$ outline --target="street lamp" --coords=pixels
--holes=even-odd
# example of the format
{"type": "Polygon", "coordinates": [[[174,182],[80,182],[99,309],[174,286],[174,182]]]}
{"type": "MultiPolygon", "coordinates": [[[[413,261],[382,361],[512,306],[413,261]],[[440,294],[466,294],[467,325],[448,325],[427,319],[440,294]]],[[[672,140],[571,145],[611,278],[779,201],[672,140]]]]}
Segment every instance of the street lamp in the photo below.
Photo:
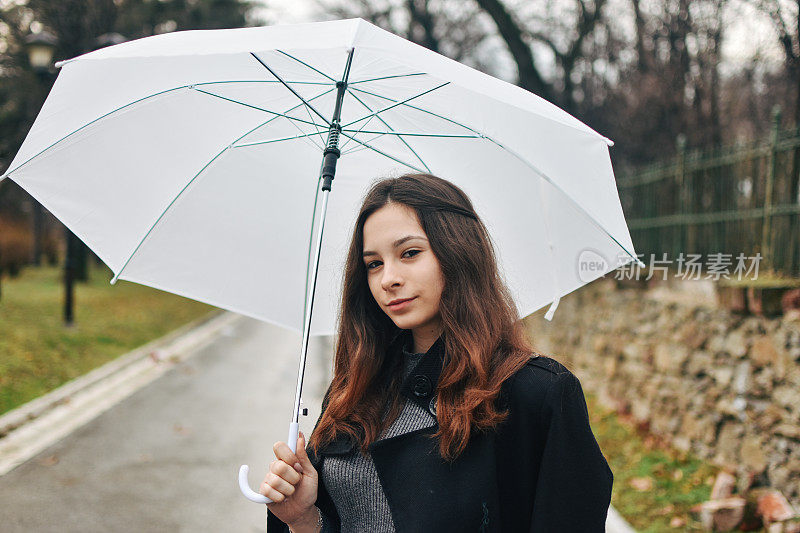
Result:
{"type": "MultiPolygon", "coordinates": [[[[36,73],[42,86],[45,87],[45,95],[52,79],[52,61],[58,42],[55,36],[47,32],[38,32],[29,35],[24,39],[30,65],[36,73]]],[[[33,199],[33,227],[34,239],[32,257],[34,266],[41,266],[41,246],[44,218],[43,208],[39,202],[33,199]]]]}
{"type": "MultiPolygon", "coordinates": [[[[73,324],[74,292],[74,281],[76,272],[86,272],[86,251],[85,246],[65,225],[66,253],[64,268],[64,324],[69,327],[73,324]]],[[[25,40],[30,64],[48,90],[55,78],[52,68],[52,60],[58,44],[57,38],[48,32],[40,32],[29,35],[25,40]]],[[[34,216],[34,223],[35,243],[34,247],[35,263],[40,264],[40,250],[42,218],[42,206],[35,201],[34,216]]],[[[127,40],[124,36],[118,33],[107,33],[95,38],[93,50],[119,44],[127,40]]]]}
{"type": "Polygon", "coordinates": [[[25,42],[30,65],[37,73],[50,73],[52,66],[52,61],[58,42],[57,38],[53,35],[47,32],[39,32],[26,36],[25,42]]]}

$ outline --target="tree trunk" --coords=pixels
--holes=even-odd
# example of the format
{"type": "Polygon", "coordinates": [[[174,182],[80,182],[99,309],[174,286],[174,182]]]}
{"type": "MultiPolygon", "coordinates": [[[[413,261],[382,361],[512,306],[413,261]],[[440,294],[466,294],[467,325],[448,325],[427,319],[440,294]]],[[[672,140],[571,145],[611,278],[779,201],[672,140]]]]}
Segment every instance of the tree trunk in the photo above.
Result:
{"type": "Polygon", "coordinates": [[[516,22],[500,0],[476,0],[477,4],[492,17],[514,60],[518,69],[519,80],[518,85],[552,102],[554,96],[551,87],[541,76],[536,67],[531,49],[528,44],[524,41],[522,28],[516,22]]]}

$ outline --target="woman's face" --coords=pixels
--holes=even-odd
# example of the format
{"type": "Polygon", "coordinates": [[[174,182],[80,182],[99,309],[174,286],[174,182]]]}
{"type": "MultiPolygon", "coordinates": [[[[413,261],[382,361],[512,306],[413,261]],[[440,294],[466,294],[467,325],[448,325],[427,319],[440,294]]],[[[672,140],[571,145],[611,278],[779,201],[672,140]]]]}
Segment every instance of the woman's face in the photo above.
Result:
{"type": "Polygon", "coordinates": [[[403,204],[389,203],[376,211],[365,220],[363,231],[363,260],[367,270],[367,278],[372,295],[380,307],[400,329],[410,329],[419,335],[437,337],[441,323],[439,305],[444,282],[439,262],[431,248],[414,210],[403,204]],[[399,305],[390,305],[393,301],[411,299],[399,305]]]}

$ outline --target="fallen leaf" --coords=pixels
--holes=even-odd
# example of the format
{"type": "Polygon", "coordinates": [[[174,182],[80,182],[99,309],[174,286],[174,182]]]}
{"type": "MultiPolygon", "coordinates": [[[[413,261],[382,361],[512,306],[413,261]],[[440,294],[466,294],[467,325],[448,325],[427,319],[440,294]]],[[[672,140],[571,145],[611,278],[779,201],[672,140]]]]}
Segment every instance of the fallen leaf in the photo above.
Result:
{"type": "Polygon", "coordinates": [[[682,517],[676,516],[677,517],[673,517],[670,521],[670,527],[676,528],[678,527],[682,527],[686,525],[686,519],[682,517]]]}
{"type": "Polygon", "coordinates": [[[38,461],[39,464],[45,466],[53,466],[59,463],[59,459],[57,455],[54,455],[56,454],[41,458],[38,461]]]}
{"type": "Polygon", "coordinates": [[[65,486],[72,486],[78,483],[78,478],[70,476],[69,476],[62,479],[60,479],[61,484],[65,486]]]}
{"type": "Polygon", "coordinates": [[[653,486],[653,482],[652,478],[648,477],[640,477],[638,478],[633,478],[629,481],[629,485],[638,491],[647,491],[651,490],[653,486]]]}
{"type": "Polygon", "coordinates": [[[674,504],[669,504],[657,511],[657,514],[662,516],[667,515],[673,512],[674,508],[674,504]]]}

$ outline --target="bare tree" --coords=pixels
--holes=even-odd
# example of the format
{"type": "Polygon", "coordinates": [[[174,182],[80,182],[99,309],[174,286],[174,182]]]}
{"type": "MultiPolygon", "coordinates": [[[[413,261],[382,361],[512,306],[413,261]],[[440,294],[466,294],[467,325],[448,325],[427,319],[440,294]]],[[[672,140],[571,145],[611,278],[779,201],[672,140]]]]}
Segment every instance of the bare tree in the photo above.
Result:
{"type": "Polygon", "coordinates": [[[735,15],[732,0],[539,0],[532,2],[513,0],[316,0],[326,13],[340,17],[362,17],[392,32],[459,61],[507,79],[516,74],[519,85],[555,103],[617,142],[612,154],[617,163],[636,165],[675,156],[677,135],[685,133],[690,147],[708,147],[760,135],[769,127],[769,109],[777,102],[786,101],[785,92],[793,89],[795,114],[800,113],[800,18],[797,0],[742,0],[770,14],[786,58],[786,73],[772,72],[757,60],[734,71],[721,69],[727,19],[735,15]]]}
{"type": "Polygon", "coordinates": [[[779,0],[754,0],[759,8],[769,15],[772,24],[777,34],[777,37],[784,55],[785,66],[787,73],[792,81],[795,88],[794,111],[793,115],[795,124],[800,126],[800,0],[783,1],[779,0]]]}
{"type": "Polygon", "coordinates": [[[476,51],[491,33],[487,23],[481,20],[479,8],[456,0],[318,0],[316,2],[321,11],[339,18],[348,18],[359,17],[393,33],[404,36],[411,41],[456,60],[484,69],[492,70],[491,65],[483,64],[476,51]]]}
{"type": "Polygon", "coordinates": [[[498,31],[505,42],[517,66],[520,86],[549,100],[553,101],[553,91],[551,85],[545,81],[537,68],[532,51],[525,38],[527,32],[521,24],[517,22],[512,14],[503,4],[500,0],[476,0],[477,4],[491,16],[495,23],[498,31]]]}

